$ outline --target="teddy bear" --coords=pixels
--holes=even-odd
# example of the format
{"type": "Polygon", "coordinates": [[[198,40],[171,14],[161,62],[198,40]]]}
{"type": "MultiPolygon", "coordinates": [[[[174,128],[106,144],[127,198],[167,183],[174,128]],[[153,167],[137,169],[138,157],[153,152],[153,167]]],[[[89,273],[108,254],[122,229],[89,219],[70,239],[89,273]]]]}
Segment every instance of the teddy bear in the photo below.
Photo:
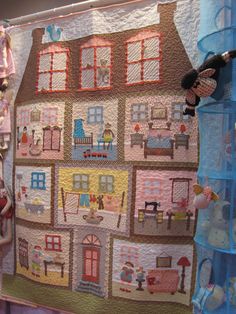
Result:
{"type": "Polygon", "coordinates": [[[182,78],[181,83],[181,87],[186,90],[186,96],[185,101],[187,106],[184,111],[182,115],[189,115],[193,117],[195,116],[195,107],[199,104],[201,97],[208,97],[212,95],[216,89],[219,78],[220,70],[221,68],[225,67],[228,62],[232,59],[236,57],[236,50],[232,50],[219,54],[215,55],[206,60],[198,69],[192,69],[187,72],[182,78]]]}

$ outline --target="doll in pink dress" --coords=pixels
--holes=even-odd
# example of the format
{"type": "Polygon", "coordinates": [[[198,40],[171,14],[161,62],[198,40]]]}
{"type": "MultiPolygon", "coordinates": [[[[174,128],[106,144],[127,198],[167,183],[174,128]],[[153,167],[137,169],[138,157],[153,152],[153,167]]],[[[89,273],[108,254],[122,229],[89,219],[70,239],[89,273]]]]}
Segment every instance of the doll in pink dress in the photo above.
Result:
{"type": "Polygon", "coordinates": [[[5,30],[3,26],[0,26],[0,90],[4,91],[8,86],[8,80],[9,76],[15,73],[15,68],[11,47],[11,42],[10,35],[6,34],[5,30]]]}
{"type": "Polygon", "coordinates": [[[11,99],[12,96],[10,95],[11,93],[10,91],[2,92],[0,89],[0,151],[5,150],[8,148],[9,140],[10,142],[11,128],[11,124],[10,109],[9,107],[11,99]]]}
{"type": "Polygon", "coordinates": [[[0,178],[0,246],[4,245],[11,242],[12,238],[12,217],[13,215],[12,202],[8,191],[5,187],[3,179],[0,178]]]}

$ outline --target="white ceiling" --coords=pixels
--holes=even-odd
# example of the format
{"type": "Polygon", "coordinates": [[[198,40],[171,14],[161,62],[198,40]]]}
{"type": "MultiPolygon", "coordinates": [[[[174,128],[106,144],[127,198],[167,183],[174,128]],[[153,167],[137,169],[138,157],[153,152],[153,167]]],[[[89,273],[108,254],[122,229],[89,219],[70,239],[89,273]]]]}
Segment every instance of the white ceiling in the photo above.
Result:
{"type": "Polygon", "coordinates": [[[2,3],[0,11],[0,20],[10,19],[34,13],[51,9],[58,7],[69,5],[73,3],[83,2],[87,0],[80,0],[82,1],[76,0],[36,0],[38,1],[30,0],[1,0],[2,3]]]}

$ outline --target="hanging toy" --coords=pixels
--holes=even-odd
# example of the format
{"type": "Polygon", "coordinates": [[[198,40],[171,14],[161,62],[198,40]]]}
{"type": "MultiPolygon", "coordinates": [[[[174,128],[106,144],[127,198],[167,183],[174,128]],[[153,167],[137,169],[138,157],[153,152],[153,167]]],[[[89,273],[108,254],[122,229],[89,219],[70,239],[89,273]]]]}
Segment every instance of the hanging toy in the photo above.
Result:
{"type": "Polygon", "coordinates": [[[213,192],[211,187],[209,186],[202,187],[201,185],[197,184],[193,184],[193,190],[196,195],[195,196],[193,201],[193,205],[198,209],[204,209],[208,207],[211,201],[215,201],[219,200],[219,196],[214,192],[213,192]]]}
{"type": "Polygon", "coordinates": [[[208,97],[212,95],[216,89],[219,77],[220,72],[220,68],[224,67],[230,60],[236,57],[236,49],[231,51],[227,51],[222,54],[215,55],[207,60],[197,69],[192,69],[186,73],[183,77],[181,81],[181,87],[187,91],[185,101],[187,106],[183,114],[186,115],[195,116],[195,108],[199,103],[201,97],[208,97]]]}
{"type": "Polygon", "coordinates": [[[15,68],[11,47],[11,40],[10,36],[6,33],[4,28],[1,24],[0,27],[0,90],[3,91],[8,87],[8,80],[9,76],[15,73],[15,68]]]}

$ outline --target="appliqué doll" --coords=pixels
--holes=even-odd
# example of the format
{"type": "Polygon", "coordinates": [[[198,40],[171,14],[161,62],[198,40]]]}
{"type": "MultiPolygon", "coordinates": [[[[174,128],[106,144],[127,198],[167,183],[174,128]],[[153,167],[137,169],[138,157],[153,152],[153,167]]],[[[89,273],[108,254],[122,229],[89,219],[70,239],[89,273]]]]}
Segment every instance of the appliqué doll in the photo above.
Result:
{"type": "Polygon", "coordinates": [[[181,81],[181,87],[187,91],[186,95],[186,99],[185,99],[187,107],[183,113],[185,115],[195,116],[195,108],[199,103],[201,97],[208,97],[212,95],[216,89],[220,72],[220,68],[224,67],[230,60],[236,57],[236,49],[231,51],[227,51],[222,54],[215,55],[207,60],[197,69],[192,69],[186,73],[183,77],[181,81]]]}

